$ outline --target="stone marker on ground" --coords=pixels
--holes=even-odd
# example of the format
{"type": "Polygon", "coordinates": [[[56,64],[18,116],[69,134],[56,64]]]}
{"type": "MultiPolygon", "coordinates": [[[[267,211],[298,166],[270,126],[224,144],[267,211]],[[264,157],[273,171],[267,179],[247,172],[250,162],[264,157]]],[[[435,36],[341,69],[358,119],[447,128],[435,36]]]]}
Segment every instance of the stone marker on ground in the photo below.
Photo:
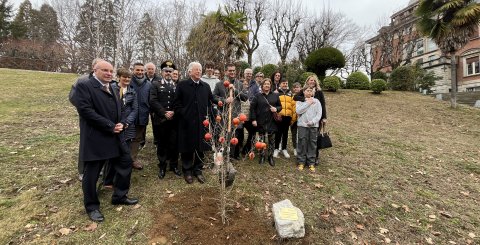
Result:
{"type": "Polygon", "coordinates": [[[480,100],[476,100],[475,105],[474,103],[474,107],[479,108],[480,108],[480,100]]]}
{"type": "Polygon", "coordinates": [[[284,200],[273,204],[272,209],[275,223],[275,227],[280,238],[300,238],[304,237],[305,233],[304,220],[304,216],[301,210],[293,205],[290,200],[286,199],[284,200]]]}
{"type": "Polygon", "coordinates": [[[436,100],[442,100],[443,99],[442,94],[436,94],[436,100]]]}

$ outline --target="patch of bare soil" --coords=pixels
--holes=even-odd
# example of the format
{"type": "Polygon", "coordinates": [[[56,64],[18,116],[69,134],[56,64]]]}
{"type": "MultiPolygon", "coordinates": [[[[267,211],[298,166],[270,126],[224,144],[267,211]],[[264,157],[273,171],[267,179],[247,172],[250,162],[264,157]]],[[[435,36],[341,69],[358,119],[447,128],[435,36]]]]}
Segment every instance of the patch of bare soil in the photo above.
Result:
{"type": "Polygon", "coordinates": [[[228,223],[223,226],[219,212],[217,196],[218,191],[213,188],[204,189],[200,191],[192,188],[173,197],[167,199],[160,210],[153,210],[154,219],[153,226],[151,231],[149,244],[206,244],[210,245],[239,244],[271,244],[276,232],[270,221],[264,219],[250,210],[247,211],[242,208],[231,207],[227,215],[228,219],[228,223]]]}

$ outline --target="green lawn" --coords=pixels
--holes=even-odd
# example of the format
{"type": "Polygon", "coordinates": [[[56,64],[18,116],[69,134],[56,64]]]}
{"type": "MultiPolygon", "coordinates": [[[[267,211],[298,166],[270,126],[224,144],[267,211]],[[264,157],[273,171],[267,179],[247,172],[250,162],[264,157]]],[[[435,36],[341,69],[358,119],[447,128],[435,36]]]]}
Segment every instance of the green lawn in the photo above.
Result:
{"type": "MultiPolygon", "coordinates": [[[[457,244],[479,244],[480,231],[480,109],[462,106],[458,109],[450,109],[448,102],[440,102],[417,93],[390,92],[374,95],[367,91],[341,90],[335,94],[326,92],[329,126],[334,147],[321,152],[322,163],[315,174],[297,171],[293,160],[278,159],[275,168],[248,161],[235,163],[239,173],[229,196],[233,212],[239,212],[234,205],[240,205],[251,215],[233,216],[237,219],[255,218],[256,224],[266,228],[270,241],[250,239],[251,244],[376,244],[388,242],[402,244],[447,244],[451,241],[457,244]],[[304,212],[306,219],[306,238],[281,241],[276,238],[269,212],[272,203],[285,199],[289,199],[304,212]]],[[[143,171],[133,171],[131,196],[140,198],[140,206],[119,208],[109,204],[109,192],[101,192],[102,211],[107,219],[93,231],[84,231],[85,227],[92,223],[84,213],[82,201],[81,184],[77,179],[76,169],[79,135],[78,116],[66,97],[77,75],[4,69],[0,69],[3,94],[0,98],[0,223],[0,244],[7,244],[152,244],[183,244],[188,240],[180,231],[189,227],[174,227],[171,234],[164,234],[159,238],[157,228],[164,224],[165,212],[177,212],[182,207],[171,207],[170,199],[181,198],[192,193],[205,196],[218,188],[216,177],[206,171],[208,181],[205,185],[195,184],[187,186],[184,181],[169,174],[165,180],[158,180],[155,152],[149,130],[147,147],[139,154],[146,165],[143,171]],[[68,228],[70,234],[60,235],[61,228],[68,228]]],[[[205,244],[236,244],[234,240],[212,236],[205,244]]],[[[181,211],[183,216],[189,217],[189,209],[181,211]]],[[[228,225],[236,226],[233,219],[228,225]]],[[[186,223],[178,221],[179,226],[186,223]]]]}

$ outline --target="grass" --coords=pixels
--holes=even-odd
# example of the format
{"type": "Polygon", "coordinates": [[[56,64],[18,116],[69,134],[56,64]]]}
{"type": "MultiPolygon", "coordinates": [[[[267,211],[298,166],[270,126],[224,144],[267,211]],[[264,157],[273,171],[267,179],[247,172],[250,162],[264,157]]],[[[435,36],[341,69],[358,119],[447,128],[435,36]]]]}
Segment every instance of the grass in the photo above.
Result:
{"type": "MultiPolygon", "coordinates": [[[[416,93],[390,92],[374,95],[366,91],[342,90],[336,93],[326,93],[329,127],[334,147],[321,152],[322,163],[314,175],[306,171],[299,173],[293,160],[279,159],[275,168],[248,161],[235,164],[239,173],[229,197],[243,206],[248,207],[269,227],[271,219],[264,207],[288,198],[305,213],[307,236],[304,240],[272,240],[272,244],[353,244],[363,242],[377,244],[388,240],[402,244],[425,244],[428,238],[436,244],[445,244],[452,240],[458,244],[480,243],[480,147],[480,110],[463,106],[455,110],[449,108],[449,104],[416,93]],[[449,212],[451,219],[440,213],[449,212]],[[380,227],[389,230],[381,234],[380,227]]],[[[91,223],[83,211],[81,187],[76,171],[79,134],[77,113],[67,100],[68,91],[76,76],[72,74],[61,74],[18,70],[0,69],[3,94],[0,98],[0,214],[0,244],[45,244],[55,243],[78,244],[146,244],[153,239],[151,230],[155,227],[155,210],[162,210],[168,197],[167,191],[178,195],[193,190],[198,192],[218,185],[214,176],[207,174],[208,182],[204,185],[195,184],[187,186],[182,179],[168,175],[165,180],[159,181],[156,176],[157,168],[150,130],[147,146],[139,155],[146,165],[145,170],[133,172],[131,195],[141,199],[141,208],[124,207],[120,210],[109,204],[109,193],[101,192],[102,211],[107,219],[94,231],[83,231],[84,227],[91,223]],[[70,228],[72,233],[61,236],[59,230],[64,227],[70,228]]],[[[183,234],[174,234],[178,240],[183,234]]]]}

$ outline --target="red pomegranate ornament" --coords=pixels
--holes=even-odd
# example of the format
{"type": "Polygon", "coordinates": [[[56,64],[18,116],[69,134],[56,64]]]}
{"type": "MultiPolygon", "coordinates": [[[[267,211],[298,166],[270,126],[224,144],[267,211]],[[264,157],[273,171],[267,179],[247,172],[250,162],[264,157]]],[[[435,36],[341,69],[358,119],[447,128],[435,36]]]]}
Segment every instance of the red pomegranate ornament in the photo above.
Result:
{"type": "Polygon", "coordinates": [[[258,150],[263,149],[263,143],[259,141],[255,143],[255,148],[258,150]]]}
{"type": "Polygon", "coordinates": [[[209,123],[208,119],[206,119],[203,121],[203,125],[206,127],[210,126],[209,125],[209,123]]]}
{"type": "Polygon", "coordinates": [[[238,143],[238,139],[236,138],[232,138],[230,142],[232,145],[237,145],[238,143]]]}
{"type": "Polygon", "coordinates": [[[212,137],[213,136],[209,133],[206,133],[204,137],[206,141],[210,141],[212,137]]]}
{"type": "Polygon", "coordinates": [[[217,121],[215,122],[220,122],[222,118],[221,117],[220,115],[217,115],[215,119],[217,121]]]}
{"type": "Polygon", "coordinates": [[[218,141],[221,143],[222,143],[226,140],[225,139],[222,135],[222,137],[219,137],[218,141]]]}
{"type": "Polygon", "coordinates": [[[239,117],[238,117],[241,122],[243,122],[247,121],[247,116],[246,115],[242,113],[243,114],[239,114],[239,117]]]}
{"type": "Polygon", "coordinates": [[[240,119],[239,118],[235,118],[231,120],[233,121],[232,122],[234,126],[238,126],[239,122],[240,124],[240,119]]]}
{"type": "Polygon", "coordinates": [[[225,80],[224,83],[223,82],[225,88],[228,88],[230,86],[230,82],[227,80],[225,80]]]}
{"type": "Polygon", "coordinates": [[[223,102],[221,101],[218,102],[218,107],[222,107],[223,106],[223,102]]]}
{"type": "Polygon", "coordinates": [[[253,152],[250,152],[249,155],[249,159],[252,160],[254,159],[255,155],[253,152]]]}

